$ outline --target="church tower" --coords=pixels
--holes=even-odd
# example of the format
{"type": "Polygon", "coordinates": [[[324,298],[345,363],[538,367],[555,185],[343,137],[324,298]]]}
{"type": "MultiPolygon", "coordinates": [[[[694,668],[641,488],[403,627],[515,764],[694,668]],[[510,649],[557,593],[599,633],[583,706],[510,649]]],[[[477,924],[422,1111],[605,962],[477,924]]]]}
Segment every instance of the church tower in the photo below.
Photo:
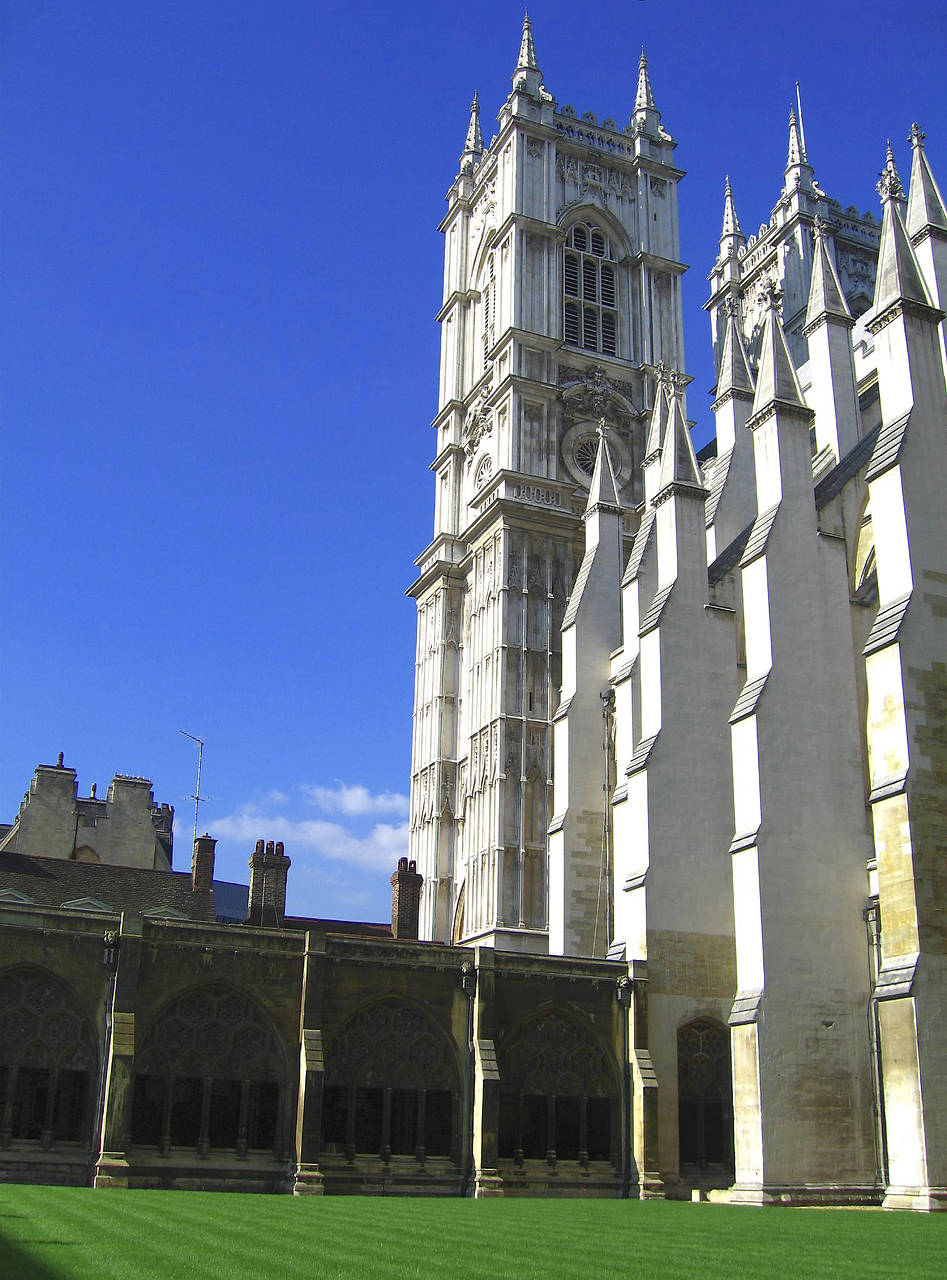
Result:
{"type": "Polygon", "coordinates": [[[440,378],[436,433],[434,538],[417,560],[418,577],[409,589],[418,609],[409,853],[423,878],[420,929],[424,938],[543,953],[549,946],[548,831],[553,815],[553,722],[561,701],[563,620],[583,554],[589,491],[603,442],[614,479],[618,525],[629,549],[642,497],[642,468],[657,365],[683,368],[681,284],[674,140],[661,123],[643,50],[627,125],[559,105],[543,83],[527,15],[509,95],[499,111],[496,134],[485,147],[475,94],[458,173],[447,194],[440,378]]]}

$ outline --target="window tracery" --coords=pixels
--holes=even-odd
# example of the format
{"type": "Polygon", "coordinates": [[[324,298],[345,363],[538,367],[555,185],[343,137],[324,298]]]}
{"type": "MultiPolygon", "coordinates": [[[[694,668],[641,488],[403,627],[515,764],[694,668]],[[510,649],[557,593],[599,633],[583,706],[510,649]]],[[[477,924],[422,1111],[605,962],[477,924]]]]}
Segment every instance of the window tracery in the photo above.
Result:
{"type": "Polygon", "coordinates": [[[0,1147],[7,1147],[11,1140],[39,1140],[46,1149],[57,1141],[88,1142],[91,1128],[92,1084],[97,1075],[98,1047],[89,1020],[66,984],[49,972],[18,966],[0,973],[0,1147]]]}
{"type": "Polygon", "coordinates": [[[343,1151],[352,1160],[356,1152],[388,1158],[392,1155],[413,1155],[422,1161],[429,1156],[450,1156],[457,1160],[459,1079],[450,1043],[424,1011],[399,999],[385,999],[362,1008],[344,1024],[326,1047],[323,1110],[323,1146],[329,1151],[343,1151]]]}
{"type": "Polygon", "coordinates": [[[532,1158],[587,1161],[613,1159],[618,1145],[614,1127],[618,1118],[616,1074],[608,1053],[597,1043],[590,1029],[560,1010],[547,1010],[527,1020],[497,1046],[501,1082],[499,1144],[499,1156],[521,1161],[532,1158]]]}
{"type": "Polygon", "coordinates": [[[601,230],[590,223],[578,222],[568,232],[564,257],[563,287],[564,299],[564,340],[567,344],[610,355],[617,355],[618,315],[618,292],[617,265],[610,241],[601,230]]]}
{"type": "Polygon", "coordinates": [[[732,1093],[730,1059],[730,1037],[727,1029],[708,1018],[699,1018],[678,1030],[678,1087],[680,1159],[682,1163],[696,1163],[702,1168],[711,1163],[732,1164],[732,1093]]]}
{"type": "Polygon", "coordinates": [[[209,986],[186,993],[166,1007],[149,1026],[137,1055],[132,1127],[133,1142],[167,1151],[173,1146],[197,1148],[202,1154],[211,1148],[232,1148],[243,1158],[249,1150],[271,1150],[278,1155],[282,1142],[281,1105],[285,1093],[286,1061],[278,1034],[262,1010],[252,1001],[226,988],[209,986]]]}

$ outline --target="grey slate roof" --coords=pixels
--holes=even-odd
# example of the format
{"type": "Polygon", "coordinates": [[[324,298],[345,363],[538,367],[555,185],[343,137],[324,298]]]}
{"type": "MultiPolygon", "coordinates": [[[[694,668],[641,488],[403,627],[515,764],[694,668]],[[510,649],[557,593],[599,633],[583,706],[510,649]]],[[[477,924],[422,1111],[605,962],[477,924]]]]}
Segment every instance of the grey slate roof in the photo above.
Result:
{"type": "Polygon", "coordinates": [[[897,639],[911,599],[910,593],[880,609],[876,616],[863,650],[863,656],[867,656],[893,642],[897,639]]]}
{"type": "Polygon", "coordinates": [[[882,425],[877,436],[877,440],[870,459],[865,476],[866,481],[871,481],[890,468],[897,462],[911,416],[910,412],[891,423],[882,425]]]}
{"type": "Polygon", "coordinates": [[[6,851],[0,856],[0,892],[6,889],[22,894],[37,906],[60,908],[65,904],[87,898],[100,902],[117,915],[123,910],[141,914],[168,908],[195,921],[215,922],[214,894],[210,891],[192,892],[190,874],[98,864],[79,863],[63,859],[37,857],[6,851]]]}
{"type": "Polygon", "coordinates": [[[832,468],[815,487],[815,509],[820,510],[840,492],[848,481],[865,465],[871,456],[882,428],[877,427],[861,438],[843,459],[832,468]]]}

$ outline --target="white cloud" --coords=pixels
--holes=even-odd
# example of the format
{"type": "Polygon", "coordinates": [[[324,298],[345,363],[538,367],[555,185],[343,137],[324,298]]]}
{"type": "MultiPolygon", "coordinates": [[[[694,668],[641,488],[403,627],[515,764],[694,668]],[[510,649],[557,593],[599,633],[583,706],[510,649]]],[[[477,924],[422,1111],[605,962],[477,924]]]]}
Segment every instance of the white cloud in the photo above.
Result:
{"type": "Polygon", "coordinates": [[[406,821],[398,824],[376,823],[366,835],[356,835],[338,823],[321,820],[294,820],[283,815],[268,814],[251,804],[243,807],[235,813],[214,819],[212,833],[219,839],[239,840],[251,849],[257,839],[282,840],[290,857],[297,851],[307,850],[326,858],[373,870],[392,870],[400,857],[407,856],[408,826],[406,821]]]}
{"type": "Polygon", "coordinates": [[[285,793],[275,788],[269,791],[267,797],[270,802],[276,804],[284,804],[289,800],[289,796],[285,793]]]}
{"type": "Polygon", "coordinates": [[[349,785],[337,780],[335,786],[330,788],[318,785],[304,785],[301,789],[306,798],[316,807],[324,812],[342,814],[348,816],[362,816],[376,814],[392,814],[406,817],[409,810],[408,796],[389,791],[375,794],[362,784],[349,785]]]}

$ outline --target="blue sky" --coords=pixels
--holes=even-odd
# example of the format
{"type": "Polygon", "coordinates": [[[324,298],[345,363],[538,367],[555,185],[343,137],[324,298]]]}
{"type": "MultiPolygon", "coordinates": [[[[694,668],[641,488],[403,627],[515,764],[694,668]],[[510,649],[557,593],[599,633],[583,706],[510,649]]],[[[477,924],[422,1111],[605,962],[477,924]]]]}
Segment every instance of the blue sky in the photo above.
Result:
{"type": "MultiPolygon", "coordinates": [[[[201,826],[218,836],[218,875],[241,879],[255,838],[284,839],[293,862],[288,904],[299,913],[385,919],[389,869],[405,847],[415,612],[403,593],[429,532],[442,243],[436,230],[464,139],[471,91],[479,89],[487,138],[517,57],[522,10],[515,4],[401,5],[200,0],[8,0],[2,12],[2,344],[3,376],[0,818],[11,821],[35,766],[62,751],[78,771],[82,795],[119,772],[146,775],[178,813],[176,866],[188,866],[196,753],[179,728],[206,738],[201,826]]],[[[823,189],[846,205],[878,209],[874,186],[889,135],[906,181],[910,122],[921,121],[934,171],[947,185],[947,9],[941,4],[760,4],[536,3],[531,8],[539,64],[558,103],[627,121],[633,103],[638,50],[646,45],[657,102],[687,175],[680,188],[690,412],[701,444],[710,429],[706,276],[715,255],[726,172],[747,234],[768,218],[781,186],[789,102],[800,79],[809,155],[823,189]]]]}

